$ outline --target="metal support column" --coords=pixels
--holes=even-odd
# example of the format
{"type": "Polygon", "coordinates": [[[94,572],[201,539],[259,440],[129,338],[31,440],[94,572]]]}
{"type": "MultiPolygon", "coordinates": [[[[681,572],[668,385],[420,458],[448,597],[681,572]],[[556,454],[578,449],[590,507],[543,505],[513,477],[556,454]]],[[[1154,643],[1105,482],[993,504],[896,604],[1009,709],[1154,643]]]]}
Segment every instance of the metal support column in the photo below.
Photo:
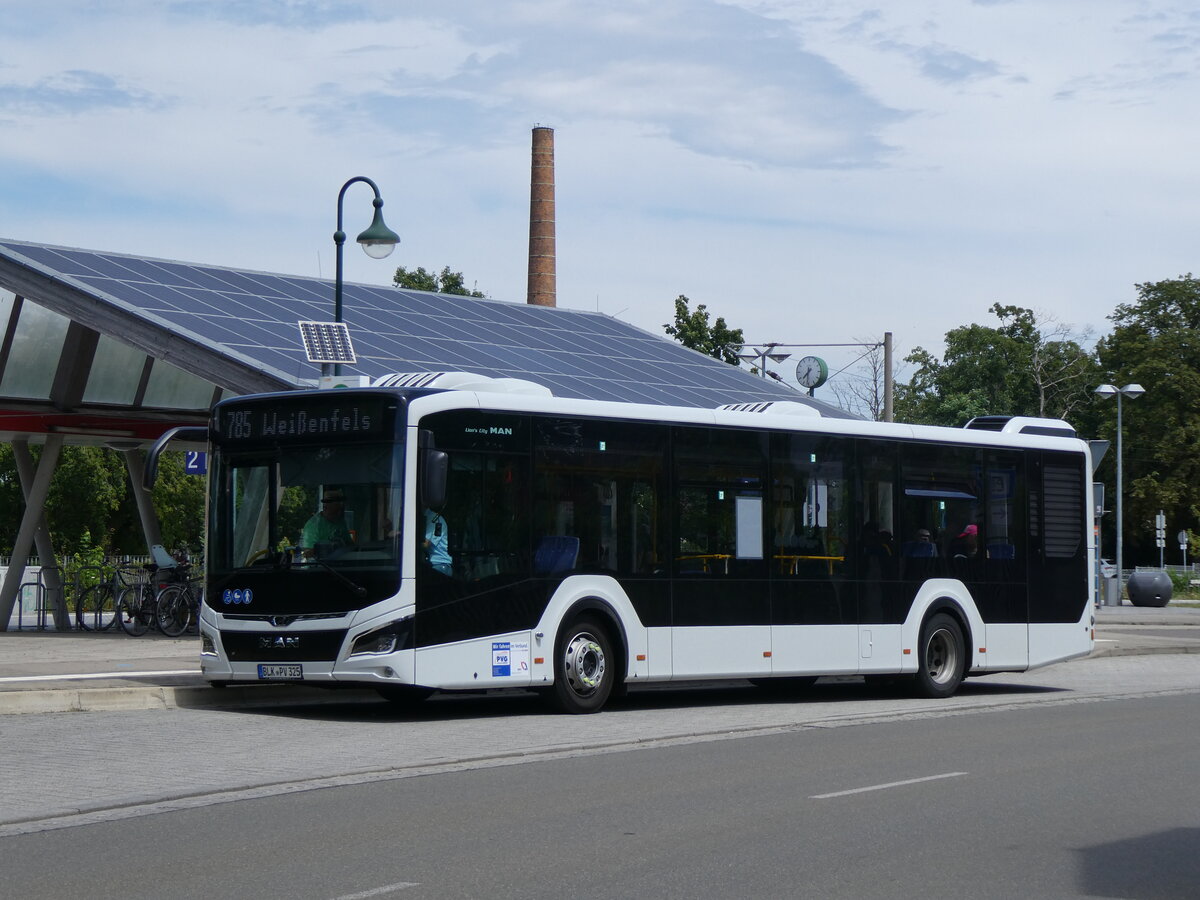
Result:
{"type": "Polygon", "coordinates": [[[26,495],[26,507],[14,543],[10,566],[0,590],[0,631],[7,631],[37,529],[41,520],[51,481],[63,442],[62,435],[51,434],[47,436],[34,478],[26,495]]]}
{"type": "Polygon", "coordinates": [[[150,494],[143,488],[142,475],[145,464],[145,453],[138,449],[120,450],[124,458],[130,481],[130,489],[135,500],[148,552],[154,545],[162,543],[159,519],[150,494]]]}
{"type": "MultiPolygon", "coordinates": [[[[73,628],[63,588],[63,582],[45,516],[44,508],[38,508],[38,520],[34,537],[35,546],[42,565],[42,581],[54,602],[50,609],[55,625],[55,630],[68,631],[73,628]]],[[[18,475],[24,496],[28,498],[35,478],[34,465],[27,439],[16,439],[11,442],[18,475]]],[[[27,511],[32,508],[27,503],[27,511]]]]}
{"type": "Polygon", "coordinates": [[[883,367],[884,407],[883,422],[894,422],[894,392],[893,369],[893,332],[884,332],[884,362],[883,367]]]}

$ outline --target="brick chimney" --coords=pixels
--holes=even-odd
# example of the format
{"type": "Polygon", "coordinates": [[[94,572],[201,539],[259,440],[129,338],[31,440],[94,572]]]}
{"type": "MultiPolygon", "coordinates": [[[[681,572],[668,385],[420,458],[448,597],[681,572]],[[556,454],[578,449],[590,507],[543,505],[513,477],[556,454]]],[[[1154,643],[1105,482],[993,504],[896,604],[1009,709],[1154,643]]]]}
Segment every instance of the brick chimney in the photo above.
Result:
{"type": "Polygon", "coordinates": [[[528,287],[527,304],[555,307],[556,301],[555,194],[553,128],[538,125],[532,129],[532,152],[530,209],[528,287]]]}

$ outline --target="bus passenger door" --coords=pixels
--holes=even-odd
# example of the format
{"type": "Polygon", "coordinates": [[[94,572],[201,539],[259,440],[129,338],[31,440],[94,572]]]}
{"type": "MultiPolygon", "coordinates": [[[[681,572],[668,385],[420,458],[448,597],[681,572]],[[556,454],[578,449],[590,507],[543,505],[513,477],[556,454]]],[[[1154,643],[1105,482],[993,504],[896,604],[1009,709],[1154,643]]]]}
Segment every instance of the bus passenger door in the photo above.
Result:
{"type": "Polygon", "coordinates": [[[858,611],[859,633],[858,650],[859,672],[898,672],[902,659],[902,628],[913,599],[900,580],[902,543],[897,541],[897,486],[898,445],[889,442],[863,440],[858,443],[858,527],[853,546],[859,595],[858,611]]]}
{"type": "Polygon", "coordinates": [[[698,677],[753,677],[772,673],[770,595],[766,559],[764,477],[767,435],[761,433],[683,427],[674,429],[674,458],[676,470],[675,542],[672,564],[672,677],[677,680],[698,677]]]}
{"type": "Polygon", "coordinates": [[[852,561],[850,483],[847,478],[848,455],[853,446],[848,438],[801,434],[775,434],[773,439],[769,520],[772,534],[770,563],[773,673],[777,675],[855,673],[858,666],[857,586],[849,576],[848,562],[852,561]]]}

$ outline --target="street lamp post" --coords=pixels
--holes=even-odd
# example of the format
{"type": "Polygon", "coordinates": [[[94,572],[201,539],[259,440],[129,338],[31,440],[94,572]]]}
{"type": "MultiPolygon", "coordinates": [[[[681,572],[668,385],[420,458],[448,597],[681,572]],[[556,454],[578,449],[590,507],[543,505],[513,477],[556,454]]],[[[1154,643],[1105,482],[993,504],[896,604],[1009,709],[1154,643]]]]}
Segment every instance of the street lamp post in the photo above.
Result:
{"type": "Polygon", "coordinates": [[[1118,583],[1117,602],[1121,603],[1120,595],[1123,559],[1123,494],[1122,397],[1134,400],[1146,392],[1140,384],[1132,383],[1119,388],[1111,384],[1101,384],[1093,392],[1104,400],[1115,396],[1117,401],[1116,450],[1116,566],[1118,583]]]}
{"type": "MultiPolygon", "coordinates": [[[[343,247],[347,237],[343,229],[343,198],[348,188],[354,183],[361,182],[370,186],[374,193],[374,213],[372,223],[356,239],[370,258],[379,259],[386,258],[400,241],[400,237],[384,223],[381,211],[383,201],[378,187],[371,179],[363,176],[357,176],[350,179],[342,186],[337,198],[337,226],[334,234],[335,250],[335,322],[343,322],[343,247]]],[[[331,373],[329,363],[322,366],[322,374],[341,375],[341,364],[333,364],[331,373]]]]}
{"type": "Polygon", "coordinates": [[[760,377],[767,378],[768,374],[766,367],[767,358],[779,364],[790,357],[790,352],[778,352],[777,348],[781,345],[777,342],[770,342],[758,347],[743,347],[743,352],[737,354],[739,358],[750,362],[757,361],[760,377]]]}

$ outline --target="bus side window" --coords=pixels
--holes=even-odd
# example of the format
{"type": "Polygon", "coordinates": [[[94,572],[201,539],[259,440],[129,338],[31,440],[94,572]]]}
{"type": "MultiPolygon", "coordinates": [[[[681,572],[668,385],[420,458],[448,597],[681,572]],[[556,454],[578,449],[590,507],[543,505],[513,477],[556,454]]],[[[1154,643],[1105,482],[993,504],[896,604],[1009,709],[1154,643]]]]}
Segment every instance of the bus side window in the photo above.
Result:
{"type": "Polygon", "coordinates": [[[673,453],[677,491],[675,570],[679,575],[763,577],[766,572],[763,543],[764,511],[763,492],[767,434],[712,428],[678,428],[674,429],[673,453]]]}
{"type": "Polygon", "coordinates": [[[775,576],[826,579],[845,573],[849,527],[848,481],[845,476],[845,454],[850,444],[842,440],[800,435],[779,435],[773,455],[772,472],[773,572],[775,576]]]}

